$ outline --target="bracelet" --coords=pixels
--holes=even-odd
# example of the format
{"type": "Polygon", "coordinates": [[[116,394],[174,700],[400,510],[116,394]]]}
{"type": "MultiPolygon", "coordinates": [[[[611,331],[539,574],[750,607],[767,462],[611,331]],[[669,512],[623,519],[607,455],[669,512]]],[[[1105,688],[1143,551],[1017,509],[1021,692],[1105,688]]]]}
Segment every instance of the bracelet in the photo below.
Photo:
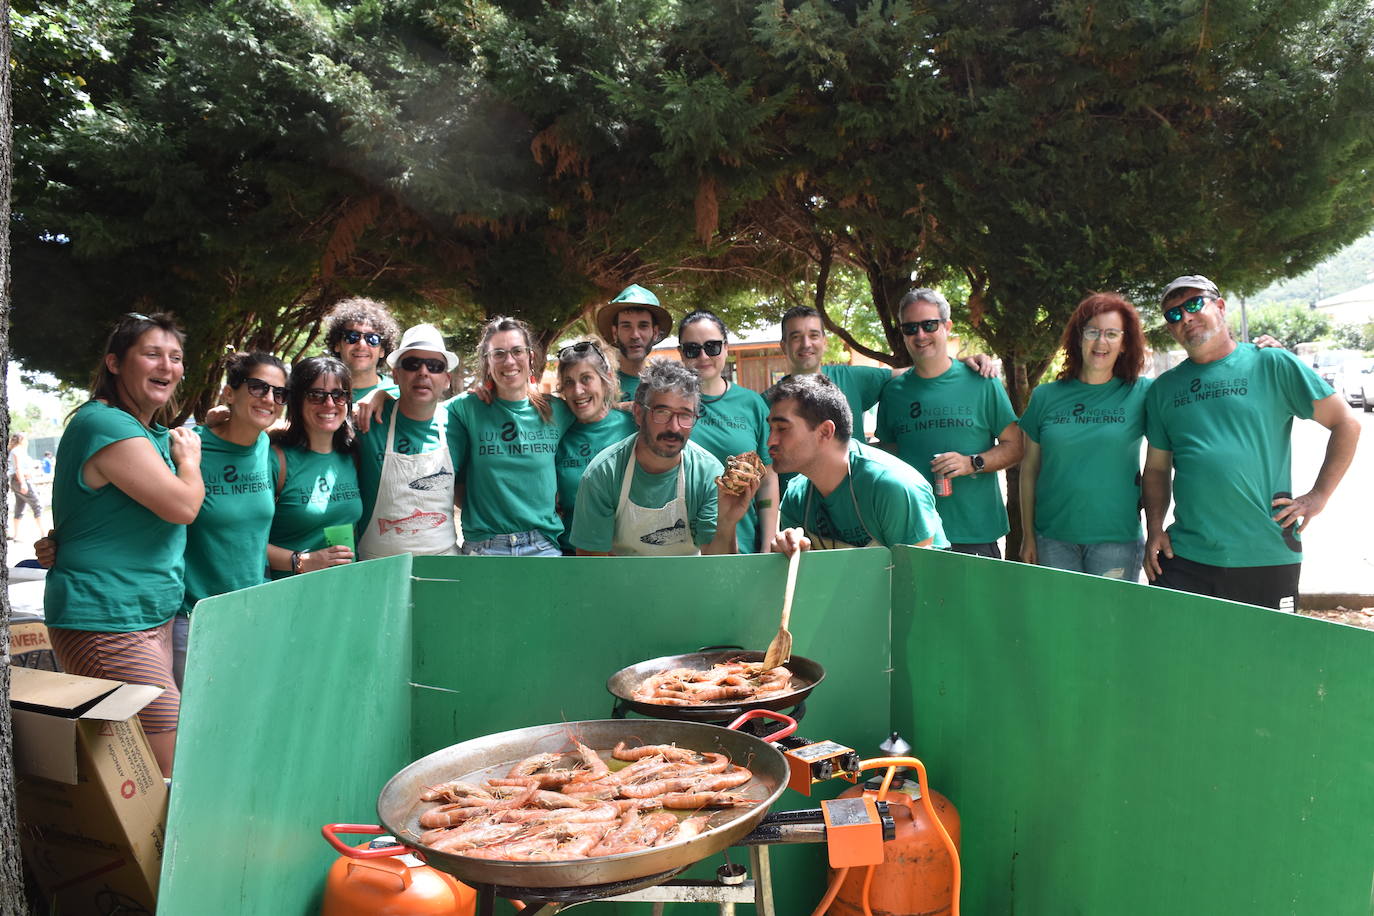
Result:
{"type": "Polygon", "coordinates": [[[770,509],[773,505],[773,501],[770,499],[759,499],[755,501],[756,507],[760,509],[770,509]]]}
{"type": "Polygon", "coordinates": [[[294,574],[300,574],[301,570],[300,568],[301,552],[297,551],[293,551],[291,555],[290,566],[291,572],[294,574]]]}

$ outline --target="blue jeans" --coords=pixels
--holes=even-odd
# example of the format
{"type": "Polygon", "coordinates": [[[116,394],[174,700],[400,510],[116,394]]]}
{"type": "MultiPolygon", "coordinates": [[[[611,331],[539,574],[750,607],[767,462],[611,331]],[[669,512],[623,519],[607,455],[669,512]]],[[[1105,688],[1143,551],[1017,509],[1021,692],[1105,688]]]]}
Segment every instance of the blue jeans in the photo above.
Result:
{"type": "Polygon", "coordinates": [[[482,541],[470,541],[463,543],[462,554],[472,556],[524,556],[559,557],[563,555],[561,549],[539,531],[529,531],[520,533],[501,535],[482,541]]]}
{"type": "Polygon", "coordinates": [[[1052,539],[1036,534],[1035,538],[1039,565],[1054,568],[1125,580],[1138,583],[1143,563],[1144,541],[1085,544],[1079,544],[1052,539]]]}
{"type": "Polygon", "coordinates": [[[173,629],[173,668],[174,680],[177,687],[181,688],[183,684],[188,645],[190,623],[188,614],[179,613],[174,616],[173,629]]]}

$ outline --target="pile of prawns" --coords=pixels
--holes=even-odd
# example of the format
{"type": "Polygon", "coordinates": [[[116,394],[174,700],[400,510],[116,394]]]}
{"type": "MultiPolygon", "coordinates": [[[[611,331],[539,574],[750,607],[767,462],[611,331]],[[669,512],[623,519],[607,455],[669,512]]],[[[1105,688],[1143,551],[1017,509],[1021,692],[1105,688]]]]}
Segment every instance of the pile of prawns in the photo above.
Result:
{"type": "Polygon", "coordinates": [[[672,745],[646,745],[630,748],[620,741],[611,752],[612,758],[630,764],[614,772],[595,750],[575,740],[572,753],[541,753],[516,763],[505,777],[488,779],[480,785],[457,780],[430,787],[420,794],[420,801],[439,803],[420,814],[421,844],[435,850],[477,858],[510,861],[556,861],[614,855],[684,842],[704,832],[711,813],[692,816],[680,821],[672,810],[755,806],[759,801],[728,791],[747,784],[754,774],[721,754],[688,750],[672,745]]]}
{"type": "Polygon", "coordinates": [[[648,677],[633,690],[632,697],[636,702],[675,706],[686,706],[714,703],[765,700],[788,692],[793,674],[791,670],[781,666],[765,670],[761,662],[719,662],[706,670],[683,668],[670,669],[648,677]]]}

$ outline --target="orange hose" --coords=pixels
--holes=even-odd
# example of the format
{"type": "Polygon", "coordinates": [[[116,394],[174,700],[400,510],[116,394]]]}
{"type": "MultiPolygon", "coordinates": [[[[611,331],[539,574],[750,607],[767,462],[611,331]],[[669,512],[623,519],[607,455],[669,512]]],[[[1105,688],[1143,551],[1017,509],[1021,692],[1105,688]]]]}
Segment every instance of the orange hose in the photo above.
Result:
{"type": "Polygon", "coordinates": [[[835,899],[850,869],[846,867],[837,870],[832,877],[825,894],[811,916],[823,916],[827,911],[835,899]]]}
{"type": "MultiPolygon", "coordinates": [[[[921,800],[927,814],[936,826],[943,842],[951,855],[952,865],[952,905],[951,916],[959,916],[959,906],[961,882],[961,871],[957,848],[947,830],[937,814],[930,799],[926,771],[924,765],[919,759],[912,757],[883,757],[861,761],[860,771],[885,766],[890,768],[878,793],[878,800],[883,800],[898,766],[906,766],[916,769],[921,793],[921,800]]],[[[868,914],[867,893],[867,885],[865,885],[864,906],[868,914]]]]}

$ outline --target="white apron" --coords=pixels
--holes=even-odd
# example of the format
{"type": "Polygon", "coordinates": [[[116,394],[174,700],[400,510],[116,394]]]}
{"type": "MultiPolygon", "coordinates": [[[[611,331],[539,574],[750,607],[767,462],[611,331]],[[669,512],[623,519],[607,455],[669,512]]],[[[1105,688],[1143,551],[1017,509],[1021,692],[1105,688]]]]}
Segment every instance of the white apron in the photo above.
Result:
{"type": "Polygon", "coordinates": [[[458,553],[453,513],[455,474],[445,435],[446,412],[441,408],[434,414],[441,446],[432,451],[414,455],[397,454],[394,450],[395,417],[400,413],[399,403],[391,414],[375,506],[358,545],[358,557],[364,560],[404,553],[419,555],[454,555],[458,553]]]}
{"type": "Polygon", "coordinates": [[[637,462],[631,449],[616,513],[612,552],[615,556],[696,556],[701,553],[694,542],[691,528],[688,522],[688,508],[685,491],[685,470],[681,462],[678,466],[676,497],[662,508],[648,508],[637,505],[630,500],[630,493],[637,462]]]}

